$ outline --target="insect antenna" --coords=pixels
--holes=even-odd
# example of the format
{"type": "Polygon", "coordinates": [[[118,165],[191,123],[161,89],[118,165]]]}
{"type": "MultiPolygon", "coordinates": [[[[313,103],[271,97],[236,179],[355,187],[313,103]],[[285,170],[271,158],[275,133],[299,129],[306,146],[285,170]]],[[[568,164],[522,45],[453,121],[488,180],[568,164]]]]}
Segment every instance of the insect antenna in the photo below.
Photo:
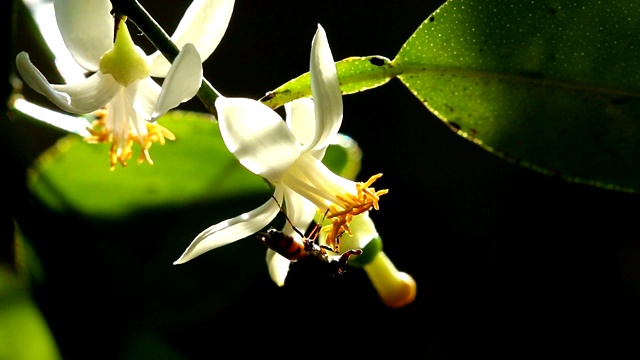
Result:
{"type": "Polygon", "coordinates": [[[304,239],[306,238],[302,232],[295,226],[294,225],[287,215],[282,206],[275,197],[274,195],[271,196],[278,206],[280,208],[280,212],[282,213],[286,220],[297,234],[299,234],[302,239],[304,239]]]}
{"type": "Polygon", "coordinates": [[[333,251],[333,249],[328,248],[325,246],[319,244],[319,235],[322,228],[321,225],[322,222],[329,211],[328,208],[323,216],[321,221],[315,225],[313,229],[309,232],[309,236],[305,236],[292,222],[288,217],[283,209],[283,207],[273,195],[271,196],[279,207],[281,212],[284,216],[286,220],[297,234],[299,234],[302,240],[306,245],[308,250],[313,249],[318,246],[324,249],[333,251]]]}

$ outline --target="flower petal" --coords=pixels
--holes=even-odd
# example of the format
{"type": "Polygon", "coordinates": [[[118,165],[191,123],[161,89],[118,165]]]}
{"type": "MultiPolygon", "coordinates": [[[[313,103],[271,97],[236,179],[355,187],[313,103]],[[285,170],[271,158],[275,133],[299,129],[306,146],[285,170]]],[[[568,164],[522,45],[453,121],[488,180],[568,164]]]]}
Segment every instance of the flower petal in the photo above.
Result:
{"type": "Polygon", "coordinates": [[[294,231],[289,221],[297,228],[300,232],[305,233],[309,225],[313,220],[318,207],[305,198],[289,188],[283,186],[284,197],[285,201],[285,214],[289,220],[285,225],[284,230],[285,234],[293,235],[294,231]]]}
{"type": "Polygon", "coordinates": [[[98,71],[101,56],[113,46],[114,20],[110,13],[112,7],[110,0],[54,0],[54,7],[57,23],[65,44],[78,64],[92,72],[98,71]]]}
{"type": "Polygon", "coordinates": [[[326,210],[328,203],[340,203],[338,196],[345,194],[352,194],[356,193],[356,183],[352,181],[339,176],[331,170],[320,160],[315,158],[310,152],[302,155],[282,178],[282,184],[296,192],[315,204],[320,209],[326,210]]]}
{"type": "Polygon", "coordinates": [[[274,283],[280,287],[284,286],[285,280],[288,273],[291,261],[282,256],[276,252],[268,248],[266,255],[266,260],[270,276],[274,283]]]}
{"type": "Polygon", "coordinates": [[[310,98],[300,98],[285,104],[286,122],[288,126],[295,135],[302,147],[302,152],[304,152],[313,141],[316,131],[314,103],[310,98]]]}
{"type": "Polygon", "coordinates": [[[199,54],[193,44],[186,44],[182,49],[176,58],[164,82],[156,105],[152,115],[153,120],[182,103],[189,100],[195,96],[199,89],[202,82],[202,74],[203,76],[202,63],[199,54]]]}
{"type": "Polygon", "coordinates": [[[111,75],[103,74],[98,72],[91,76],[81,83],[65,85],[52,85],[53,89],[60,93],[66,93],[70,98],[70,105],[77,109],[82,113],[87,113],[92,112],[101,108],[105,105],[123,88],[111,75]]]}
{"type": "MultiPolygon", "coordinates": [[[[173,263],[175,265],[184,263],[206,252],[228,244],[248,236],[255,233],[264,227],[272,221],[280,210],[280,208],[274,199],[270,198],[267,202],[256,209],[212,226],[201,232],[192,242],[178,260],[173,263]]],[[[278,191],[273,195],[277,198],[283,196],[278,191]]]]}
{"type": "Polygon", "coordinates": [[[152,114],[156,106],[161,90],[161,86],[150,77],[148,77],[137,81],[137,90],[134,97],[134,107],[137,113],[146,120],[152,120],[152,114]]]}
{"type": "Polygon", "coordinates": [[[130,135],[138,136],[147,134],[146,123],[135,110],[133,106],[133,101],[136,91],[136,82],[117,94],[107,105],[107,115],[106,126],[111,132],[113,138],[113,142],[120,149],[126,148],[130,135]]]}
{"type": "MultiPolygon", "coordinates": [[[[185,44],[190,43],[194,44],[201,56],[202,61],[206,60],[213,52],[220,42],[229,24],[235,1],[233,0],[194,0],[184,15],[171,38],[179,49],[182,49],[185,44]]],[[[169,72],[169,63],[163,55],[157,51],[149,57],[150,62],[151,76],[163,77],[169,72]]]]}
{"type": "Polygon", "coordinates": [[[320,149],[329,145],[331,139],[338,131],[341,125],[343,114],[343,108],[342,97],[336,67],[328,42],[325,31],[319,24],[318,29],[312,42],[312,47],[310,63],[310,70],[312,94],[315,107],[316,133],[313,142],[308,146],[312,149],[320,149]]]}
{"type": "Polygon", "coordinates": [[[79,83],[63,85],[53,85],[48,82],[44,76],[31,62],[27,53],[22,52],[16,56],[16,66],[19,72],[26,83],[36,91],[44,95],[55,104],[62,109],[70,113],[83,114],[89,113],[99,109],[106,105],[117,93],[121,89],[121,85],[116,82],[111,75],[102,74],[98,72],[83,81],[79,83]]]}
{"type": "Polygon", "coordinates": [[[233,98],[219,97],[215,102],[221,134],[227,147],[247,169],[272,181],[277,181],[282,175],[299,156],[299,146],[295,137],[278,114],[267,106],[255,100],[244,98],[233,98]]]}

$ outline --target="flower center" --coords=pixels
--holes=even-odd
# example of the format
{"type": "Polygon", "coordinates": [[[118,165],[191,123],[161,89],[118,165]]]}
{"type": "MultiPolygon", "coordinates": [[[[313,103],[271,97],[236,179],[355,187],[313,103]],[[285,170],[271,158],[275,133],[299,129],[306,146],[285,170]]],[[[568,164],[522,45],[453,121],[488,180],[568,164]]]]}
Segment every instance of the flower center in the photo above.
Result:
{"type": "Polygon", "coordinates": [[[378,203],[380,196],[388,193],[388,189],[380,190],[377,191],[370,185],[383,175],[380,173],[370,177],[368,181],[356,183],[356,194],[348,193],[335,195],[341,201],[340,205],[332,204],[329,208],[325,217],[333,223],[323,228],[323,230],[328,231],[327,240],[327,245],[331,247],[339,252],[339,239],[341,234],[345,232],[351,235],[349,224],[355,215],[359,215],[373,208],[376,210],[380,209],[378,203]]]}
{"type": "Polygon", "coordinates": [[[107,109],[100,109],[94,113],[96,117],[92,124],[92,127],[87,129],[92,135],[84,139],[87,143],[112,143],[109,152],[110,168],[113,172],[117,163],[119,163],[125,168],[128,160],[133,156],[132,146],[136,143],[140,144],[141,152],[137,163],[147,162],[153,165],[153,161],[150,156],[149,150],[154,141],[164,145],[166,139],[175,140],[175,135],[165,128],[156,123],[143,122],[147,133],[141,134],[133,128],[126,120],[120,120],[125,122],[114,128],[110,122],[107,109]]]}
{"type": "Polygon", "coordinates": [[[106,52],[102,57],[100,61],[100,71],[105,74],[111,74],[117,82],[126,87],[130,84],[139,79],[143,79],[149,76],[149,68],[143,51],[135,45],[128,31],[125,21],[127,19],[122,19],[119,24],[113,48],[106,52]]]}
{"type": "Polygon", "coordinates": [[[326,245],[332,248],[335,252],[339,252],[339,238],[344,233],[352,234],[349,225],[353,217],[364,213],[372,209],[378,209],[378,203],[381,195],[388,193],[388,189],[376,191],[371,185],[383,174],[372,175],[366,182],[355,182],[336,175],[319,160],[307,153],[299,157],[288,169],[280,179],[283,184],[313,203],[325,216],[325,220],[331,221],[331,225],[323,226],[322,230],[328,233],[326,241],[326,245]]]}

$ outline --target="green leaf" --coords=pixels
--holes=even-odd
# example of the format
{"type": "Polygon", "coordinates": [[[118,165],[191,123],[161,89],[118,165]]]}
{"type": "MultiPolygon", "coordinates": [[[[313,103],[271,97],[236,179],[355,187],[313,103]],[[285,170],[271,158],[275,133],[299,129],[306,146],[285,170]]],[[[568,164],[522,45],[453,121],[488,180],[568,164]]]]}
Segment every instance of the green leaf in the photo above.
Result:
{"type": "Polygon", "coordinates": [[[637,191],[640,187],[640,46],[638,39],[640,32],[640,5],[624,0],[601,1],[597,0],[538,0],[532,1],[496,0],[489,2],[482,0],[450,0],[425,21],[404,45],[392,63],[398,72],[399,78],[429,109],[460,135],[506,159],[564,179],[622,191],[637,191]]]}
{"type": "Polygon", "coordinates": [[[61,358],[54,339],[42,315],[27,289],[19,285],[18,281],[13,276],[6,268],[0,266],[0,319],[0,359],[31,359],[56,360],[61,358]]]}
{"type": "Polygon", "coordinates": [[[31,281],[42,281],[41,265],[29,242],[24,237],[17,227],[14,232],[15,249],[15,266],[9,266],[5,263],[0,263],[0,320],[0,359],[34,359],[53,360],[62,359],[53,336],[44,318],[32,296],[29,285],[31,281]]]}
{"type": "MultiPolygon", "coordinates": [[[[212,202],[255,195],[268,197],[271,191],[266,181],[245,169],[227,149],[221,137],[217,122],[209,115],[194,112],[172,111],[158,121],[176,135],[176,141],[168,141],[164,146],[155,145],[149,150],[155,164],[137,164],[133,158],[126,168],[117,167],[114,171],[109,171],[108,152],[110,144],[87,144],[79,136],[71,135],[64,137],[39,157],[30,170],[29,188],[47,207],[62,213],[78,213],[92,217],[122,218],[130,214],[160,207],[177,207],[188,204],[212,202]]],[[[324,161],[332,170],[345,177],[354,178],[360,168],[361,151],[356,142],[344,135],[340,135],[328,149],[324,161]]]]}
{"type": "Polygon", "coordinates": [[[208,115],[192,112],[172,111],[158,121],[176,135],[176,141],[169,141],[164,145],[154,145],[150,150],[154,165],[146,163],[137,164],[134,147],[134,157],[126,168],[118,167],[113,171],[109,171],[108,144],[87,144],[77,135],[70,135],[60,140],[57,144],[42,155],[34,165],[31,173],[29,185],[32,192],[51,208],[61,212],[81,213],[90,216],[119,218],[131,213],[158,207],[177,207],[182,205],[227,199],[240,195],[247,195],[264,193],[266,198],[271,191],[264,180],[245,169],[227,149],[221,138],[217,123],[208,115]]]}
{"type": "MultiPolygon", "coordinates": [[[[350,57],[336,63],[337,72],[341,86],[341,90],[343,94],[350,94],[377,87],[386,83],[395,76],[391,67],[389,59],[381,56],[369,56],[365,57],[350,57]]],[[[287,82],[276,89],[266,94],[261,100],[265,104],[270,107],[275,109],[290,101],[300,98],[311,96],[310,76],[308,72],[300,76],[287,82]]]]}

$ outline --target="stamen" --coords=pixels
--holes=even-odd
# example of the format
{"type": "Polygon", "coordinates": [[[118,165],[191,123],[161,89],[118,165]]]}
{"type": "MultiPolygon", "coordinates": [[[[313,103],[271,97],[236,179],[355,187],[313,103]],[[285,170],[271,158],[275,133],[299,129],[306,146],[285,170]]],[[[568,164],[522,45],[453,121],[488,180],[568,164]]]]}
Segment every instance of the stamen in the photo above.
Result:
{"type": "Polygon", "coordinates": [[[166,139],[175,140],[175,135],[165,128],[157,123],[151,123],[144,121],[147,133],[138,135],[130,125],[128,128],[126,139],[122,139],[123,134],[113,133],[111,129],[108,125],[108,113],[106,109],[101,109],[93,113],[97,118],[91,123],[91,128],[87,128],[91,135],[83,139],[88,143],[111,143],[109,152],[110,168],[113,172],[117,163],[120,163],[123,167],[127,167],[127,161],[133,156],[132,149],[134,143],[139,143],[141,150],[140,155],[138,159],[138,163],[147,162],[153,165],[153,161],[150,156],[149,150],[154,141],[164,145],[166,139]]]}
{"type": "Polygon", "coordinates": [[[356,183],[356,194],[348,193],[336,196],[342,204],[335,204],[330,206],[326,218],[331,220],[332,224],[327,237],[327,245],[332,247],[337,252],[339,252],[339,238],[341,234],[345,232],[351,234],[349,224],[354,217],[372,209],[379,210],[378,202],[381,195],[388,193],[388,189],[380,190],[376,191],[371,185],[383,175],[380,173],[370,177],[368,181],[363,183],[356,183]]]}

